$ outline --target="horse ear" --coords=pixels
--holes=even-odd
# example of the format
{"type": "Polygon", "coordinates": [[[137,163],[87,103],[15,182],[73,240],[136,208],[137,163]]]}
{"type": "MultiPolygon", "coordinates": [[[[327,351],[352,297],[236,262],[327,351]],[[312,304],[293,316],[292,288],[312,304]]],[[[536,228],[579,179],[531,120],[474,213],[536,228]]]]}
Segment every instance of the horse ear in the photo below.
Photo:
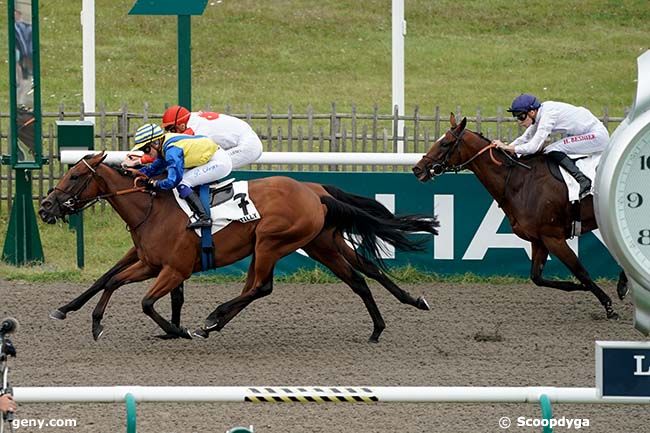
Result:
{"type": "Polygon", "coordinates": [[[461,131],[465,129],[467,123],[467,119],[468,118],[464,117],[461,122],[459,126],[459,130],[461,131]]]}
{"type": "Polygon", "coordinates": [[[93,155],[91,160],[90,162],[92,166],[96,166],[103,162],[105,160],[108,155],[103,149],[100,153],[97,153],[93,155]]]}
{"type": "Polygon", "coordinates": [[[451,111],[450,118],[450,123],[452,128],[455,128],[457,125],[455,114],[452,112],[451,111]]]}

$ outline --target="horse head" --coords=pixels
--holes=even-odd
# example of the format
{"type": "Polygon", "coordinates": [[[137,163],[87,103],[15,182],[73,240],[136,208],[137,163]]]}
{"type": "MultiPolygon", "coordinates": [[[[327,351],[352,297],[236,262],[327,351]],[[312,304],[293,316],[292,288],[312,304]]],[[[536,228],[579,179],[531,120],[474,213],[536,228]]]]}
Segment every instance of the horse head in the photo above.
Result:
{"type": "Polygon", "coordinates": [[[464,159],[463,150],[460,145],[463,141],[466,130],[467,119],[463,118],[459,125],[453,112],[450,116],[450,129],[432,145],[428,151],[412,169],[413,172],[420,182],[425,182],[437,176],[449,171],[458,171],[464,167],[464,159]]]}
{"type": "Polygon", "coordinates": [[[98,182],[102,178],[97,173],[99,165],[103,162],[107,155],[103,152],[97,154],[84,157],[73,166],[60,180],[54,188],[49,191],[48,195],[41,203],[39,210],[39,215],[43,221],[49,224],[54,224],[58,218],[63,218],[67,215],[73,214],[93,203],[93,199],[100,195],[105,184],[98,182]]]}

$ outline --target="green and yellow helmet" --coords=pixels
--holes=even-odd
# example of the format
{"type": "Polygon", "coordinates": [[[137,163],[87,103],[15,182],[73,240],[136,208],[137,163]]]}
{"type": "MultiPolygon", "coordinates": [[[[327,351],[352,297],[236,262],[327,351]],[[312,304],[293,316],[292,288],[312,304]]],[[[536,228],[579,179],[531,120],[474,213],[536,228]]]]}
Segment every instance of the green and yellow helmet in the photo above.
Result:
{"type": "Polygon", "coordinates": [[[136,132],[134,137],[135,145],[132,150],[138,150],[142,148],[148,144],[164,136],[165,133],[161,127],[155,124],[145,124],[138,128],[136,132]]]}

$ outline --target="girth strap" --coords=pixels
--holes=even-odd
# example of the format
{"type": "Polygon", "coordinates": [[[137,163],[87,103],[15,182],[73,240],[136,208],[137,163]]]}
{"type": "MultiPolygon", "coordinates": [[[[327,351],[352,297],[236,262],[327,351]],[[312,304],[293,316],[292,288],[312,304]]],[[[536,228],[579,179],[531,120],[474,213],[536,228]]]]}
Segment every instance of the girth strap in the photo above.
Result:
{"type": "MultiPolygon", "coordinates": [[[[211,227],[201,227],[201,259],[202,271],[212,269],[214,261],[214,246],[211,231],[211,227]]],[[[199,196],[204,208],[208,214],[211,212],[210,207],[210,190],[209,185],[201,185],[199,188],[199,196]]]]}

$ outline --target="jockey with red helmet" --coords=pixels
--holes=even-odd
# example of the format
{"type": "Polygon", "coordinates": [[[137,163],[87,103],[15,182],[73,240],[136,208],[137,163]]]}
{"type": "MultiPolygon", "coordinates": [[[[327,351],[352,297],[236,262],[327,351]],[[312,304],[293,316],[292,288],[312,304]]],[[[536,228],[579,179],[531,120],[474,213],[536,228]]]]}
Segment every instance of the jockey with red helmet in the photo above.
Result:
{"type": "Polygon", "coordinates": [[[522,155],[533,154],[542,151],[555,161],[577,180],[580,186],[580,200],[591,193],[591,182],[566,154],[591,154],[602,153],[609,141],[609,132],[596,116],[585,108],[561,102],[549,101],[541,102],[532,94],[522,94],[514,99],[508,111],[517,119],[519,125],[526,128],[525,132],[508,145],[499,140],[493,140],[493,144],[502,149],[522,155]],[[565,137],[545,146],[545,140],[553,133],[562,133],[565,137]]]}
{"type": "Polygon", "coordinates": [[[151,164],[140,169],[138,173],[149,178],[146,182],[145,187],[150,190],[157,189],[168,190],[176,187],[181,198],[185,199],[194,213],[198,216],[198,221],[188,224],[187,228],[211,227],[212,223],[208,210],[205,209],[193,187],[216,181],[230,174],[232,167],[232,162],[225,150],[209,138],[204,136],[166,133],[157,124],[145,124],[136,130],[134,151],[139,150],[152,160],[151,164]],[[163,172],[167,171],[167,178],[159,180],[155,180],[150,178],[163,172]]]}
{"type": "Polygon", "coordinates": [[[257,135],[248,123],[236,117],[216,112],[191,112],[182,106],[176,105],[169,108],[164,112],[161,125],[166,131],[178,133],[204,135],[210,138],[224,148],[231,158],[234,170],[258,160],[262,153],[262,143],[257,135]]]}

